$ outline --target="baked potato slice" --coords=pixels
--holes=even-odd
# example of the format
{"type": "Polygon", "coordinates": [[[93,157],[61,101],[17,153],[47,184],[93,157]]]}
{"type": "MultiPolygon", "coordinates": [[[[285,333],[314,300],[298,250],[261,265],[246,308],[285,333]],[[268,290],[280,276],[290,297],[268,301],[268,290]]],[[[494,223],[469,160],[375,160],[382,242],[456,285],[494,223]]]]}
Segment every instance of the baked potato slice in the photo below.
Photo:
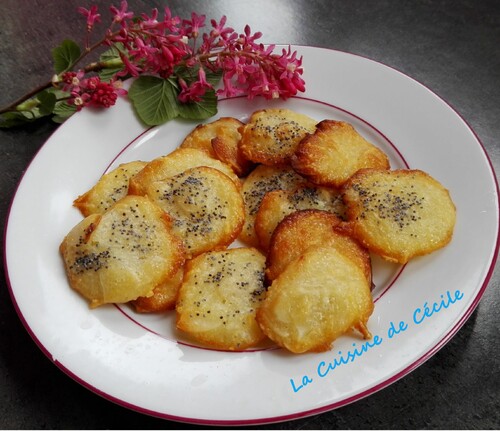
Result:
{"type": "Polygon", "coordinates": [[[212,122],[198,125],[184,140],[181,144],[179,148],[196,148],[204,150],[212,157],[218,159],[232,167],[235,173],[240,177],[247,175],[254,164],[246,159],[239,148],[241,137],[239,130],[244,124],[236,118],[228,117],[223,117],[212,122]]]}
{"type": "Polygon", "coordinates": [[[265,334],[279,345],[294,353],[317,352],[329,350],[334,340],[353,329],[359,329],[365,338],[371,337],[366,325],[374,307],[369,284],[362,270],[357,264],[334,248],[327,245],[312,246],[288,265],[269,287],[265,298],[257,312],[257,320],[265,334]]]}
{"type": "Polygon", "coordinates": [[[277,226],[272,236],[266,262],[266,278],[271,281],[277,278],[289,264],[311,247],[321,245],[326,245],[335,249],[350,259],[361,268],[367,280],[371,284],[371,259],[367,250],[359,244],[356,240],[345,234],[340,229],[343,223],[338,217],[327,211],[311,209],[313,210],[303,210],[292,213],[284,218],[277,226]]]}
{"type": "Polygon", "coordinates": [[[183,240],[187,257],[190,258],[203,252],[211,250],[224,249],[237,238],[241,231],[244,221],[244,206],[242,196],[237,186],[227,175],[216,169],[204,166],[189,169],[179,174],[161,181],[152,182],[146,190],[147,196],[174,219],[172,230],[183,240]]]}
{"type": "Polygon", "coordinates": [[[140,297],[130,302],[137,312],[142,313],[157,313],[169,311],[174,309],[177,300],[178,292],[182,283],[184,271],[184,266],[181,266],[174,275],[154,288],[152,296],[146,297],[140,297]]]}
{"type": "Polygon", "coordinates": [[[255,248],[232,248],[225,251],[213,251],[202,254],[191,260],[187,264],[176,307],[177,315],[177,328],[186,333],[194,340],[212,348],[227,350],[243,350],[259,343],[265,337],[255,319],[256,311],[264,297],[265,291],[263,272],[266,258],[255,248]]]}
{"type": "Polygon", "coordinates": [[[71,286],[88,300],[91,308],[110,303],[126,303],[139,297],[152,295],[154,288],[174,275],[185,260],[182,242],[172,231],[171,220],[163,211],[146,197],[126,196],[116,203],[103,214],[94,214],[87,217],[75,226],[62,241],[60,248],[69,282],[71,286]]]}
{"type": "Polygon", "coordinates": [[[307,183],[307,180],[298,174],[290,167],[280,167],[259,165],[243,180],[242,191],[245,209],[245,222],[240,237],[241,240],[250,246],[259,247],[259,241],[254,229],[255,219],[263,198],[269,192],[276,190],[293,190],[299,186],[307,183]]]}
{"type": "Polygon", "coordinates": [[[237,186],[241,186],[241,182],[230,166],[210,156],[206,151],[195,148],[178,148],[167,155],[159,157],[149,162],[143,169],[130,179],[129,194],[140,195],[145,195],[148,188],[151,183],[172,177],[190,168],[201,166],[208,166],[217,169],[225,174],[234,181],[237,186]]]}
{"type": "Polygon", "coordinates": [[[347,208],[349,233],[360,241],[365,247],[389,261],[404,264],[414,257],[427,254],[445,246],[451,241],[456,220],[456,209],[449,192],[443,185],[422,170],[380,170],[368,169],[356,173],[343,187],[344,199],[347,208]]]}
{"type": "Polygon", "coordinates": [[[291,159],[291,163],[294,169],[314,183],[326,186],[340,187],[351,176],[357,171],[364,168],[390,169],[388,156],[380,149],[362,137],[349,123],[331,120],[324,120],[318,124],[314,133],[305,137],[300,143],[291,159]]]}
{"type": "Polygon", "coordinates": [[[131,161],[133,162],[123,163],[113,170],[103,175],[93,187],[74,201],[74,206],[79,209],[83,216],[85,217],[91,214],[101,214],[104,212],[116,202],[128,194],[129,184],[130,178],[137,174],[148,163],[141,161],[131,161]]]}
{"type": "Polygon", "coordinates": [[[303,114],[300,114],[288,109],[271,109],[258,110],[252,114],[247,124],[241,128],[241,137],[240,148],[246,158],[254,162],[272,166],[275,165],[285,165],[289,163],[290,158],[294,153],[299,142],[303,138],[309,133],[313,133],[315,129],[317,121],[303,114]]]}
{"type": "Polygon", "coordinates": [[[341,218],[345,218],[345,207],[340,192],[336,189],[317,186],[312,185],[300,187],[293,191],[278,190],[267,193],[264,197],[255,218],[255,232],[260,244],[262,250],[268,251],[272,233],[281,220],[288,215],[296,211],[308,209],[317,209],[331,212],[341,218]]]}

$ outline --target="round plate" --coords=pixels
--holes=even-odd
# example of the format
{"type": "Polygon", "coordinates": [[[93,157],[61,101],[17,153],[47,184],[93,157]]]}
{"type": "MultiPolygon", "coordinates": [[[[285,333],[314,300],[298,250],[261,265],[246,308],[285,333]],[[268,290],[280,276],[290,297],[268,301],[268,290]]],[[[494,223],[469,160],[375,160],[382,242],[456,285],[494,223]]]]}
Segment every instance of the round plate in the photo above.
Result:
{"type": "Polygon", "coordinates": [[[173,313],[160,316],[137,315],[129,306],[105,306],[91,311],[85,301],[69,287],[58,248],[65,235],[82,218],[71,202],[91,187],[104,172],[127,160],[148,160],[174,150],[195,124],[175,120],[161,127],[145,129],[135,117],[127,100],[120,100],[115,107],[104,112],[84,110],[63,124],[39,151],[26,172],[13,199],[5,236],[5,264],[13,301],[22,320],[37,344],[57,366],[89,389],[128,408],[172,420],[221,425],[266,423],[293,419],[330,410],[362,398],[399,379],[429,358],[459,330],[477,305],[491,275],[498,252],[498,190],[495,176],[485,151],[472,130],[449,105],[418,82],[387,66],[355,55],[310,47],[292,47],[302,55],[307,91],[299,97],[283,101],[248,100],[241,98],[220,101],[218,116],[230,116],[245,120],[256,109],[274,106],[287,107],[320,120],[328,118],[350,121],[365,137],[388,153],[393,167],[417,168],[428,172],[449,189],[457,208],[457,225],[450,245],[425,257],[415,259],[403,268],[374,259],[376,305],[368,326],[374,337],[368,342],[354,336],[340,337],[328,353],[293,355],[276,348],[262,348],[236,353],[209,350],[185,342],[175,330],[173,313]]]}

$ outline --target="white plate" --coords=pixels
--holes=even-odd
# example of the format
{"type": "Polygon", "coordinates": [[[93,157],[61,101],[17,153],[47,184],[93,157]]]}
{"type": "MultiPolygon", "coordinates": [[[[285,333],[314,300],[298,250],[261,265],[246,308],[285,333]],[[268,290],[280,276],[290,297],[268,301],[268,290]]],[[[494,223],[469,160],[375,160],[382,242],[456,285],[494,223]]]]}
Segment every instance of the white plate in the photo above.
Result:
{"type": "Polygon", "coordinates": [[[309,47],[295,47],[303,57],[307,91],[302,97],[270,103],[260,99],[250,102],[242,98],[220,101],[218,115],[245,119],[253,110],[266,106],[286,106],[319,119],[329,118],[349,120],[365,136],[388,153],[393,166],[424,169],[450,189],[459,214],[453,240],[446,248],[413,261],[402,269],[375,260],[376,306],[368,327],[376,338],[363,349],[364,341],[347,335],[338,340],[331,351],[320,354],[291,355],[274,348],[232,353],[202,349],[184,342],[173,328],[172,316],[137,316],[130,308],[109,306],[90,311],[85,301],[69,288],[57,248],[66,233],[82,218],[71,201],[91,187],[105,171],[127,160],[149,160],[174,149],[194,125],[176,120],[162,127],[145,130],[137,121],[125,99],[106,112],[82,111],[59,128],[36,155],[19,186],[10,210],[5,239],[5,261],[12,297],[22,321],[38,345],[56,365],[89,389],[128,408],[168,419],[211,424],[252,424],[288,420],[329,410],[365,397],[397,380],[428,359],[456,333],[476,307],[492,273],[498,250],[498,193],[495,175],[485,152],[473,131],[448,104],[416,81],[384,65],[351,54],[309,47]]]}

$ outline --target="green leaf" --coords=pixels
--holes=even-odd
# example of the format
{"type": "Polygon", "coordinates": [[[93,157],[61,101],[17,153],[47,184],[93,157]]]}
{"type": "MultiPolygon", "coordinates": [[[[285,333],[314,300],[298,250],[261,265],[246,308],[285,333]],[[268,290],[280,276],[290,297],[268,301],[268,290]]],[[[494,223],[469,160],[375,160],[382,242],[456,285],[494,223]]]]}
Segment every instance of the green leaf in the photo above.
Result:
{"type": "Polygon", "coordinates": [[[52,118],[56,123],[61,123],[74,113],[76,109],[75,105],[70,105],[64,100],[58,100],[69,97],[69,93],[56,88],[49,88],[40,92],[31,98],[18,105],[15,110],[4,113],[0,115],[0,128],[7,128],[19,126],[54,114],[52,118]]]}
{"type": "MultiPolygon", "coordinates": [[[[174,71],[175,75],[184,79],[188,85],[198,79],[198,75],[199,65],[188,67],[184,65],[176,67],[174,71]]],[[[206,78],[207,82],[216,88],[222,77],[222,71],[214,72],[208,69],[205,69],[206,78]]]]}
{"type": "Polygon", "coordinates": [[[214,90],[208,90],[205,94],[200,102],[183,103],[179,103],[178,108],[180,117],[190,120],[204,120],[213,116],[217,114],[217,97],[214,90]]]}
{"type": "Polygon", "coordinates": [[[210,71],[206,71],[206,78],[207,82],[211,84],[214,87],[216,87],[219,83],[221,79],[223,74],[222,71],[214,72],[210,71]]]}
{"type": "Polygon", "coordinates": [[[52,120],[57,123],[62,123],[72,115],[76,112],[76,108],[74,105],[70,105],[65,101],[59,101],[61,102],[57,102],[53,110],[53,112],[54,116],[53,116],[52,120]]]}
{"type": "Polygon", "coordinates": [[[14,111],[10,111],[0,115],[0,128],[9,128],[13,127],[20,126],[35,119],[31,116],[28,116],[29,114],[22,112],[14,111]]]}
{"type": "Polygon", "coordinates": [[[57,99],[55,94],[51,92],[47,91],[42,91],[37,95],[37,99],[38,99],[40,103],[38,106],[41,117],[42,116],[50,115],[53,112],[57,99]]]}
{"type": "Polygon", "coordinates": [[[77,43],[71,40],[66,39],[59,46],[52,49],[52,55],[54,62],[54,68],[56,73],[59,74],[68,70],[73,66],[75,62],[80,56],[81,52],[80,48],[77,43]]]}
{"type": "Polygon", "coordinates": [[[99,76],[102,81],[110,81],[116,74],[124,69],[124,66],[120,56],[120,52],[124,49],[122,44],[118,43],[106,51],[101,54],[99,59],[102,64],[106,65],[105,68],[99,71],[99,76]]]}
{"type": "Polygon", "coordinates": [[[178,91],[175,83],[170,80],[152,76],[139,76],[132,84],[128,92],[128,96],[138,116],[145,124],[150,126],[162,124],[178,116],[179,112],[178,91]]]}
{"type": "Polygon", "coordinates": [[[102,69],[98,74],[100,79],[105,82],[108,82],[112,80],[117,73],[123,70],[123,65],[122,67],[106,68],[102,69]]]}
{"type": "Polygon", "coordinates": [[[119,59],[120,57],[120,52],[125,53],[125,49],[123,45],[124,44],[118,43],[109,48],[109,49],[103,52],[99,57],[99,61],[104,62],[106,62],[110,60],[119,59]]]}

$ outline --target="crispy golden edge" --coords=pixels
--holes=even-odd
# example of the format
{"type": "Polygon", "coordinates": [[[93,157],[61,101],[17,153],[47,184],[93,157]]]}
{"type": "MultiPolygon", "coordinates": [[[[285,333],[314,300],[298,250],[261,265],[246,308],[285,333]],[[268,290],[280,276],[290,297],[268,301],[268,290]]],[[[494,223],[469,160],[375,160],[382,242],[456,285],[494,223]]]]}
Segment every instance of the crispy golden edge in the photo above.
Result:
{"type": "Polygon", "coordinates": [[[339,187],[352,175],[358,170],[366,168],[389,169],[390,165],[387,155],[379,148],[364,139],[354,128],[351,124],[345,122],[332,120],[323,120],[318,124],[314,133],[307,136],[299,143],[295,152],[291,158],[291,164],[295,170],[306,177],[314,183],[319,185],[339,187]],[[328,152],[328,158],[324,158],[328,152]],[[331,156],[335,154],[335,159],[331,156]]]}
{"type": "Polygon", "coordinates": [[[345,233],[342,229],[344,222],[332,213],[322,210],[310,209],[312,210],[300,210],[292,213],[284,218],[278,225],[272,235],[266,261],[266,270],[265,274],[268,281],[276,279],[289,263],[313,246],[324,245],[330,245],[355,262],[363,271],[370,284],[372,275],[370,255],[366,249],[355,239],[345,233]]]}
{"type": "Polygon", "coordinates": [[[343,227],[344,232],[354,237],[369,250],[388,261],[401,264],[405,264],[415,257],[426,255],[446,246],[452,240],[456,214],[456,208],[451,198],[449,191],[439,182],[427,173],[421,170],[417,169],[379,170],[381,169],[361,169],[346,182],[342,188],[347,209],[348,221],[343,227]],[[418,251],[414,251],[410,253],[406,250],[394,248],[389,249],[385,247],[380,246],[379,243],[369,239],[365,231],[362,214],[363,210],[362,205],[359,199],[355,200],[349,199],[347,191],[363,180],[379,174],[382,174],[388,178],[392,178],[397,175],[408,176],[416,176],[423,179],[444,192],[447,198],[447,202],[453,209],[453,225],[445,235],[438,241],[434,241],[427,246],[418,251]]]}
{"type": "Polygon", "coordinates": [[[281,220],[291,213],[296,211],[308,209],[315,209],[328,211],[343,219],[345,218],[345,209],[340,192],[336,189],[328,187],[319,186],[312,184],[306,184],[293,190],[280,190],[267,193],[262,201],[255,218],[255,232],[258,238],[262,250],[268,251],[272,234],[274,230],[281,220]]]}
{"type": "MultiPolygon", "coordinates": [[[[81,239],[84,244],[88,243],[101,222],[108,212],[115,211],[116,208],[124,204],[131,205],[130,202],[139,201],[144,201],[156,213],[158,220],[163,226],[169,237],[170,246],[170,262],[158,284],[161,284],[173,276],[176,272],[185,262],[185,253],[183,244],[180,238],[172,232],[172,220],[169,215],[163,211],[146,197],[129,195],[122,198],[102,214],[92,214],[79,222],[73,229],[89,220],[89,226],[85,229],[83,237],[81,239]]],[[[68,250],[67,240],[72,231],[70,231],[65,237],[59,246],[59,250],[64,262],[65,270],[71,287],[83,296],[90,301],[90,309],[105,304],[89,297],[79,288],[75,284],[77,278],[71,270],[66,258],[68,250]]]]}
{"type": "MultiPolygon", "coordinates": [[[[367,323],[374,309],[374,304],[371,296],[369,284],[360,267],[353,261],[339,251],[326,244],[319,244],[308,248],[305,252],[289,263],[281,274],[273,282],[269,288],[265,299],[257,313],[257,320],[266,335],[280,346],[294,353],[317,352],[323,352],[331,349],[331,344],[339,337],[354,329],[358,330],[364,338],[371,338],[371,334],[367,327],[367,323]],[[322,313],[322,320],[313,326],[321,327],[320,333],[321,337],[308,338],[306,342],[302,335],[299,340],[294,338],[295,329],[293,325],[300,325],[294,317],[290,322],[280,312],[275,310],[279,303],[285,300],[291,301],[289,307],[285,307],[287,314],[293,313],[296,298],[292,292],[297,289],[301,297],[307,292],[307,296],[311,295],[312,302],[317,300],[317,294],[314,289],[308,290],[310,276],[314,279],[314,284],[318,282],[317,277],[325,277],[325,283],[329,282],[330,278],[329,271],[336,271],[347,266],[352,277],[348,283],[359,283],[357,288],[364,304],[363,308],[356,310],[358,314],[348,326],[332,328],[326,321],[331,318],[328,313],[322,313]],[[330,256],[328,260],[328,265],[321,269],[317,268],[313,272],[310,267],[311,262],[321,262],[315,258],[324,253],[330,256]],[[338,267],[333,266],[332,256],[338,264],[338,267]]],[[[310,315],[307,315],[308,319],[314,318],[310,315]]],[[[355,308],[354,304],[348,306],[355,308]]]]}
{"type": "Polygon", "coordinates": [[[241,137],[239,130],[245,124],[238,119],[231,117],[222,117],[212,122],[198,125],[185,137],[179,148],[197,148],[208,152],[210,156],[219,160],[229,165],[240,178],[248,174],[254,164],[246,159],[239,148],[241,137]]]}
{"type": "Polygon", "coordinates": [[[261,204],[255,218],[254,227],[255,233],[261,249],[267,252],[271,241],[271,237],[274,230],[281,220],[282,220],[289,214],[295,211],[294,209],[287,199],[289,192],[284,190],[276,190],[266,194],[262,200],[261,204]]]}
{"type": "MultiPolygon", "coordinates": [[[[221,326],[215,329],[211,328],[207,331],[198,331],[194,329],[197,325],[193,323],[193,318],[189,315],[201,312],[199,308],[191,308],[185,302],[192,292],[198,291],[198,295],[203,295],[200,285],[191,276],[198,271],[198,267],[211,257],[225,255],[225,262],[233,262],[226,256],[233,255],[235,260],[243,256],[246,264],[253,259],[264,270],[265,258],[260,251],[252,247],[239,247],[222,251],[209,251],[187,261],[184,270],[184,279],[179,291],[176,307],[176,327],[195,341],[212,348],[233,351],[240,351],[256,345],[266,338],[255,318],[258,307],[256,306],[253,313],[238,315],[238,318],[242,318],[244,323],[239,328],[240,332],[246,333],[250,337],[246,343],[240,337],[238,346],[226,341],[225,337],[214,337],[213,330],[224,331],[226,327],[222,320],[221,326]],[[252,319],[254,325],[248,326],[248,319],[252,319]]],[[[262,292],[254,297],[259,302],[265,293],[264,285],[254,286],[249,285],[248,287],[262,288],[262,292]]],[[[217,284],[217,274],[208,273],[207,277],[212,283],[217,284]]],[[[203,306],[208,306],[216,318],[218,314],[214,314],[210,302],[200,297],[203,306]]],[[[217,289],[217,286],[207,286],[203,283],[204,288],[217,289]]],[[[218,271],[217,266],[210,266],[214,272],[218,271]]],[[[243,295],[252,295],[247,292],[243,290],[243,295]]],[[[228,264],[228,269],[232,270],[232,266],[228,264]]],[[[249,282],[249,278],[243,281],[249,282]]],[[[228,273],[228,277],[233,276],[228,273]]]]}
{"type": "Polygon", "coordinates": [[[215,135],[208,138],[203,135],[207,134],[207,128],[210,127],[208,124],[198,124],[185,138],[178,148],[193,148],[202,150],[208,153],[211,157],[216,158],[217,157],[211,146],[211,140],[215,135]]]}
{"type": "MultiPolygon", "coordinates": [[[[190,218],[191,214],[186,214],[183,208],[179,217],[170,206],[179,207],[178,203],[168,203],[164,207],[159,196],[155,193],[156,189],[161,182],[152,183],[146,191],[149,198],[168,213],[174,220],[174,231],[184,240],[186,257],[190,258],[211,250],[222,250],[226,248],[240,235],[245,221],[244,204],[240,190],[229,177],[217,169],[205,166],[198,166],[187,170],[171,178],[182,177],[193,175],[198,178],[202,177],[209,178],[213,185],[210,189],[210,193],[220,189],[216,197],[227,203],[223,207],[223,201],[215,211],[209,211],[208,202],[198,198],[193,200],[200,213],[200,219],[195,221],[190,218]],[[197,235],[197,229],[205,223],[209,223],[214,226],[209,235],[201,236],[197,235]],[[216,217],[221,216],[225,223],[217,225],[209,220],[216,217]],[[184,223],[177,227],[175,221],[178,217],[184,223]],[[196,235],[190,236],[190,241],[186,241],[192,228],[196,235]]],[[[173,199],[182,200],[188,196],[175,193],[173,199]]],[[[190,207],[189,211],[194,211],[194,207],[190,207]]],[[[210,200],[210,195],[206,198],[210,200]]]]}
{"type": "Polygon", "coordinates": [[[269,166],[278,165],[287,165],[299,142],[308,133],[313,133],[317,121],[305,115],[288,109],[273,108],[257,110],[252,114],[247,124],[243,126],[240,130],[241,135],[240,148],[246,159],[269,166]],[[278,137],[271,128],[276,127],[271,120],[277,119],[282,121],[277,123],[286,130],[280,130],[288,135],[282,138],[278,137]],[[291,127],[285,128],[286,124],[291,127]],[[274,136],[270,135],[274,132],[274,136]]]}
{"type": "Polygon", "coordinates": [[[284,218],[277,226],[271,236],[266,262],[266,278],[271,281],[277,278],[287,265],[301,254],[306,249],[313,244],[322,242],[325,238],[317,236],[310,237],[311,224],[320,225],[327,231],[331,228],[331,230],[342,222],[338,217],[331,213],[318,210],[300,210],[292,213],[284,218]],[[302,221],[309,220],[305,223],[302,221]]]}
{"type": "MultiPolygon", "coordinates": [[[[147,162],[139,161],[134,161],[123,163],[111,171],[103,175],[93,187],[73,201],[73,206],[77,207],[85,218],[94,213],[102,213],[112,205],[112,203],[108,206],[105,205],[105,200],[110,199],[115,202],[128,194],[129,184],[129,180],[147,164],[147,162]],[[109,185],[114,183],[116,175],[124,179],[128,177],[126,184],[120,184],[119,190],[115,187],[110,193],[107,189],[109,185]]],[[[119,178],[118,183],[122,183],[119,178]]]]}
{"type": "Polygon", "coordinates": [[[205,166],[216,169],[227,175],[238,187],[241,187],[241,182],[230,166],[215,158],[210,156],[207,151],[196,148],[178,148],[168,154],[159,157],[151,161],[138,173],[131,178],[129,184],[129,194],[138,195],[145,195],[149,184],[161,180],[174,176],[188,169],[196,167],[205,166]]]}
{"type": "Polygon", "coordinates": [[[259,248],[260,244],[254,228],[255,218],[262,201],[266,193],[276,190],[292,190],[301,185],[308,184],[307,180],[299,175],[290,167],[269,166],[260,164],[243,180],[242,191],[245,207],[245,222],[239,238],[247,245],[259,248]]]}
{"type": "Polygon", "coordinates": [[[133,301],[131,301],[131,304],[138,313],[159,313],[174,310],[177,299],[179,290],[182,283],[184,271],[184,267],[182,264],[175,274],[171,277],[155,287],[152,296],[146,297],[140,297],[133,301]]]}
{"type": "Polygon", "coordinates": [[[240,177],[244,177],[250,173],[255,166],[255,163],[247,159],[242,152],[239,146],[239,142],[229,141],[218,136],[212,139],[211,143],[213,150],[218,158],[232,167],[233,171],[240,177]]]}

